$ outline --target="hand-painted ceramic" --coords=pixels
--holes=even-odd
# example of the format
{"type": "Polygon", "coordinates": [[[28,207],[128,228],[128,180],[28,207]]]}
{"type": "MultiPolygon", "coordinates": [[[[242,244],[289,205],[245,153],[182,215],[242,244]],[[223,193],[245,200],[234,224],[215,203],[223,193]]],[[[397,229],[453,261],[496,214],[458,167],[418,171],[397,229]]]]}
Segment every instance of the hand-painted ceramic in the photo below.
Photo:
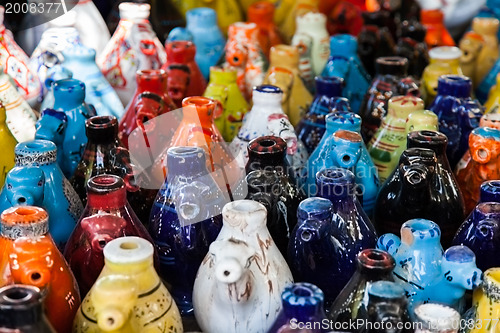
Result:
{"type": "MultiPolygon", "coordinates": [[[[37,73],[29,68],[29,59],[25,52],[18,46],[14,39],[12,33],[3,25],[5,8],[0,5],[0,65],[2,68],[2,72],[9,75],[16,86],[18,92],[21,96],[21,100],[25,100],[29,103],[31,107],[35,107],[40,102],[39,99],[41,92],[41,84],[37,75],[37,73]]],[[[0,91],[5,90],[0,87],[0,91]]]]}
{"type": "Polygon", "coordinates": [[[98,115],[112,115],[118,118],[122,117],[124,113],[124,108],[117,94],[101,72],[95,61],[96,53],[93,49],[77,44],[70,48],[66,48],[61,51],[64,58],[63,65],[73,73],[72,78],[83,82],[86,88],[85,101],[94,106],[98,115]]]}
{"type": "Polygon", "coordinates": [[[150,12],[150,5],[145,3],[131,3],[125,2],[120,4],[120,24],[102,52],[97,59],[97,63],[102,72],[111,85],[116,91],[123,105],[127,105],[136,89],[136,82],[134,78],[138,70],[143,70],[160,69],[166,60],[166,54],[163,46],[158,39],[155,34],[148,19],[150,12]]]}
{"type": "Polygon", "coordinates": [[[497,18],[475,18],[472,23],[472,27],[473,31],[481,36],[484,42],[477,57],[477,64],[475,74],[472,79],[476,86],[483,80],[493,67],[499,56],[499,44],[497,36],[500,22],[497,18]]]}
{"type": "Polygon", "coordinates": [[[438,181],[442,175],[438,173],[439,169],[436,154],[433,150],[425,148],[409,148],[402,153],[398,166],[380,189],[375,206],[374,221],[379,233],[398,233],[405,221],[416,218],[424,218],[434,221],[439,227],[442,233],[442,244],[446,247],[450,246],[454,235],[464,218],[463,202],[454,198],[448,198],[449,193],[441,188],[442,182],[438,181]]]}
{"type": "Polygon", "coordinates": [[[279,87],[284,92],[282,103],[283,110],[288,115],[292,125],[296,126],[308,108],[312,101],[312,97],[305,84],[300,77],[299,64],[299,54],[297,48],[293,46],[283,45],[278,45],[271,48],[270,53],[270,66],[263,83],[273,85],[279,87]]]}
{"type": "Polygon", "coordinates": [[[408,74],[415,78],[420,79],[425,67],[429,64],[430,58],[428,53],[429,51],[425,42],[426,29],[418,21],[412,20],[401,22],[401,34],[395,47],[395,55],[407,58],[409,62],[408,74]]]}
{"type": "Polygon", "coordinates": [[[311,56],[313,40],[311,36],[305,33],[295,33],[291,42],[291,46],[295,47],[298,51],[299,55],[299,63],[298,67],[300,76],[306,86],[310,91],[314,91],[314,77],[315,77],[312,66],[312,61],[311,56]]]}
{"type": "Polygon", "coordinates": [[[22,142],[32,140],[35,135],[35,130],[36,116],[34,112],[15,87],[11,84],[11,78],[0,69],[0,102],[6,107],[6,122],[9,129],[18,142],[22,142]]]}
{"type": "Polygon", "coordinates": [[[342,93],[343,80],[338,77],[321,77],[317,76],[315,79],[316,87],[316,93],[312,102],[305,114],[303,114],[296,128],[297,137],[303,142],[309,154],[312,153],[318,144],[326,130],[325,117],[335,108],[338,101],[336,97],[340,97],[342,93]]]}
{"type": "Polygon", "coordinates": [[[415,333],[434,332],[457,332],[460,326],[461,318],[460,313],[451,307],[442,304],[434,303],[424,303],[416,306],[414,310],[414,323],[418,325],[419,328],[415,329],[415,333]]]}
{"type": "Polygon", "coordinates": [[[249,23],[237,22],[230,26],[228,32],[228,40],[225,49],[225,58],[224,67],[229,68],[236,68],[238,75],[237,82],[241,92],[242,92],[247,100],[250,100],[253,87],[262,85],[267,68],[267,63],[262,50],[258,41],[258,26],[254,23],[249,23]]]}
{"type": "Polygon", "coordinates": [[[283,43],[278,27],[274,23],[273,19],[275,8],[273,4],[267,1],[256,1],[248,9],[248,22],[252,22],[257,24],[259,29],[258,38],[261,48],[267,58],[269,58],[271,47],[278,45],[283,43]]]}
{"type": "Polygon", "coordinates": [[[169,172],[164,184],[158,193],[151,213],[149,229],[154,241],[155,246],[160,257],[160,275],[171,287],[172,295],[183,316],[193,315],[193,306],[192,301],[193,287],[197,271],[208,251],[210,245],[217,237],[222,226],[222,207],[229,201],[219,189],[207,168],[204,149],[200,147],[171,147],[167,153],[167,165],[169,172]]]}
{"type": "Polygon", "coordinates": [[[74,321],[72,332],[77,333],[121,332],[128,333],[143,331],[158,332],[182,332],[183,328],[179,311],[174,301],[155,270],[153,265],[154,249],[150,242],[139,237],[129,236],[115,239],[109,242],[104,248],[104,267],[96,282],[83,301],[74,321]]]}
{"type": "Polygon", "coordinates": [[[13,168],[15,164],[15,158],[14,149],[17,143],[16,139],[14,137],[9,130],[6,123],[6,109],[0,100],[0,151],[3,152],[0,158],[0,187],[3,187],[4,182],[6,177],[9,170],[13,168]]]}
{"type": "Polygon", "coordinates": [[[449,75],[442,75],[438,81],[438,94],[433,103],[429,106],[429,110],[437,114],[439,119],[439,131],[446,135],[448,139],[447,154],[452,170],[457,164],[467,150],[468,146],[469,135],[473,129],[479,126],[479,121],[483,113],[483,108],[477,100],[471,99],[471,80],[465,76],[449,75]]]}
{"type": "Polygon", "coordinates": [[[465,304],[464,297],[466,290],[472,290],[480,284],[482,272],[476,267],[474,254],[467,246],[453,246],[443,253],[443,249],[440,243],[441,232],[437,224],[429,220],[423,219],[413,219],[404,223],[401,228],[401,238],[393,234],[386,234],[381,236],[377,244],[378,248],[386,251],[393,256],[396,262],[396,266],[393,272],[395,281],[405,289],[411,309],[416,305],[423,302],[434,302],[443,303],[463,312],[465,304]]]}
{"type": "Polygon", "coordinates": [[[241,126],[244,115],[248,112],[249,108],[248,104],[238,87],[237,82],[237,71],[234,69],[226,69],[214,66],[210,68],[210,80],[203,96],[219,101],[219,105],[222,109],[222,113],[217,118],[217,111],[215,123],[226,142],[231,142],[237,134],[241,126]]]}
{"type": "Polygon", "coordinates": [[[186,27],[187,31],[191,33],[193,37],[193,41],[196,47],[196,54],[195,59],[205,79],[208,79],[209,75],[210,67],[216,65],[222,56],[224,51],[225,41],[222,33],[217,24],[217,14],[213,9],[204,7],[193,9],[187,12],[186,17],[187,23],[186,27]]]}
{"type": "Polygon", "coordinates": [[[1,214],[1,227],[0,248],[2,255],[0,267],[1,276],[0,287],[9,284],[23,284],[32,285],[41,289],[46,295],[44,301],[47,317],[58,333],[71,332],[72,320],[76,313],[80,304],[80,297],[76,281],[64,258],[57,248],[50,234],[48,224],[49,216],[43,208],[31,206],[9,208],[1,214]]]}
{"type": "Polygon", "coordinates": [[[48,320],[44,312],[43,303],[43,296],[39,288],[32,286],[18,284],[10,285],[0,288],[0,311],[2,315],[0,318],[0,326],[4,330],[19,331],[25,333],[54,333],[56,332],[48,320]]]}
{"type": "Polygon", "coordinates": [[[492,180],[490,181],[486,181],[481,184],[480,189],[480,203],[485,202],[496,202],[500,203],[500,181],[496,180],[492,180]]]}
{"type": "Polygon", "coordinates": [[[56,146],[51,142],[43,140],[36,140],[18,144],[15,149],[16,161],[16,166],[8,175],[0,196],[0,212],[12,206],[25,205],[37,205],[43,207],[49,214],[49,231],[57,244],[61,249],[69,237],[83,209],[81,202],[77,194],[63,174],[56,161],[56,146]]]}
{"type": "Polygon", "coordinates": [[[293,281],[291,272],[269,233],[266,227],[266,209],[262,204],[248,200],[238,200],[225,205],[223,211],[223,226],[216,241],[210,245],[209,252],[203,261],[196,278],[193,293],[193,303],[197,321],[203,331],[208,333],[223,332],[266,332],[272,325],[281,309],[281,294],[286,286],[293,281]]]}
{"type": "Polygon", "coordinates": [[[370,77],[364,68],[357,54],[358,45],[355,37],[345,34],[339,34],[330,38],[330,56],[326,65],[321,75],[324,77],[338,77],[342,78],[344,83],[342,95],[349,99],[351,107],[354,112],[358,113],[365,93],[368,89],[371,81],[370,77]]]}
{"type": "MultiPolygon", "coordinates": [[[[298,282],[286,287],[282,294],[282,308],[275,321],[266,333],[291,332],[295,330],[293,322],[304,323],[304,326],[313,326],[314,323],[318,323],[327,320],[324,308],[324,295],[321,289],[313,284],[305,282],[298,282]]],[[[306,331],[310,333],[320,333],[327,332],[327,328],[317,328],[316,326],[306,331]]]]}
{"type": "Polygon", "coordinates": [[[52,86],[52,83],[64,79],[72,79],[73,73],[68,69],[61,64],[57,64],[48,69],[46,73],[46,77],[44,83],[46,93],[42,102],[40,109],[43,111],[48,108],[53,108],[54,104],[54,98],[52,86]]]}
{"type": "Polygon", "coordinates": [[[465,201],[466,213],[471,212],[478,202],[480,198],[480,186],[484,181],[500,179],[500,171],[498,167],[500,160],[500,130],[487,127],[478,127],[472,131],[469,137],[469,149],[464,155],[458,164],[456,170],[457,179],[465,201]]]}
{"type": "Polygon", "coordinates": [[[463,53],[456,47],[449,47],[437,47],[429,51],[430,63],[424,70],[422,74],[422,82],[421,89],[422,97],[426,103],[427,106],[433,102],[437,94],[438,88],[438,80],[440,76],[450,74],[459,75],[463,74],[460,64],[460,59],[463,53]]]}
{"type": "Polygon", "coordinates": [[[427,30],[425,40],[430,50],[431,49],[438,46],[455,46],[455,43],[453,39],[444,24],[444,16],[443,12],[439,9],[422,9],[420,16],[421,22],[427,30]]]}

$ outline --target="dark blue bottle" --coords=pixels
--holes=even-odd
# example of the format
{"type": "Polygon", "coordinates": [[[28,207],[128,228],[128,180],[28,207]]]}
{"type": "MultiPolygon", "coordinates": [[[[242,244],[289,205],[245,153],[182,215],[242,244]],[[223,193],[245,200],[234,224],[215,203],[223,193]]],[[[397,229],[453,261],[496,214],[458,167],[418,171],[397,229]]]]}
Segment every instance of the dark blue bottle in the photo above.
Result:
{"type": "Polygon", "coordinates": [[[489,180],[491,181],[486,181],[481,184],[480,191],[480,202],[499,202],[500,204],[500,180],[489,180]]]}

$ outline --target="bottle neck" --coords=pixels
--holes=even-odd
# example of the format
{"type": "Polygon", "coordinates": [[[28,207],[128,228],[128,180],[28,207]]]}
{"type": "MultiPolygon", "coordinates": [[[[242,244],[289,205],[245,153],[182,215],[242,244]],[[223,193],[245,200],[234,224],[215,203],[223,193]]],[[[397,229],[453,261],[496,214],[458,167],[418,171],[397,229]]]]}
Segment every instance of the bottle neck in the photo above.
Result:
{"type": "Polygon", "coordinates": [[[18,285],[12,285],[2,289],[0,292],[0,332],[2,327],[3,328],[12,329],[13,333],[20,327],[33,326],[42,321],[44,317],[42,299],[38,291],[31,287],[18,285]]]}
{"type": "Polygon", "coordinates": [[[153,265],[153,259],[152,257],[139,262],[133,262],[115,263],[105,258],[105,266],[110,272],[115,273],[122,273],[128,275],[132,274],[133,275],[137,275],[141,274],[148,273],[148,271],[152,269],[154,270],[153,265]]]}
{"type": "Polygon", "coordinates": [[[158,95],[163,96],[167,91],[167,74],[162,70],[157,73],[151,73],[149,70],[148,73],[139,73],[136,78],[137,82],[137,86],[136,95],[138,95],[146,91],[154,93],[158,95]]]}
{"type": "Polygon", "coordinates": [[[89,189],[88,192],[87,203],[87,207],[92,210],[107,210],[105,211],[118,210],[124,208],[127,203],[126,192],[125,186],[117,189],[111,190],[108,192],[100,193],[96,193],[89,189]]]}

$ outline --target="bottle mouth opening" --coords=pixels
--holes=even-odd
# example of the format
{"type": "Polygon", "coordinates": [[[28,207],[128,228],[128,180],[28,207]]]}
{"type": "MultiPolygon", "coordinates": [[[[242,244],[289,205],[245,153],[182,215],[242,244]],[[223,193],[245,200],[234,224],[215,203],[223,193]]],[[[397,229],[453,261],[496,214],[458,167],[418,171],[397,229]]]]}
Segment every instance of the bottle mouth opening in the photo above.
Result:
{"type": "Polygon", "coordinates": [[[108,128],[110,127],[117,126],[118,124],[117,118],[113,116],[96,116],[87,120],[86,122],[89,128],[96,129],[108,128]]]}
{"type": "Polygon", "coordinates": [[[107,192],[111,190],[119,189],[120,188],[124,188],[124,181],[119,176],[106,174],[101,174],[103,175],[98,175],[90,178],[87,184],[88,190],[96,193],[107,192]]]}
{"type": "Polygon", "coordinates": [[[405,58],[399,57],[381,57],[377,59],[376,58],[376,63],[379,64],[383,65],[396,66],[405,66],[408,62],[409,61],[405,58]]]}
{"type": "Polygon", "coordinates": [[[77,89],[85,90],[85,86],[84,83],[78,80],[70,78],[65,79],[59,80],[54,82],[52,86],[54,90],[62,90],[67,91],[77,89]]]}
{"type": "Polygon", "coordinates": [[[204,152],[203,148],[199,147],[180,146],[178,147],[172,147],[168,149],[167,153],[169,156],[176,157],[185,157],[200,154],[204,154],[204,152]]]}
{"type": "Polygon", "coordinates": [[[43,140],[35,140],[33,141],[27,142],[23,144],[22,145],[26,148],[32,150],[37,150],[48,149],[52,150],[56,149],[55,144],[49,141],[43,140]]]}
{"type": "Polygon", "coordinates": [[[273,94],[282,94],[283,92],[279,87],[271,85],[261,85],[259,86],[254,88],[255,91],[260,93],[273,94]]]}
{"type": "Polygon", "coordinates": [[[7,305],[14,306],[23,304],[28,302],[37,297],[41,293],[40,289],[34,286],[28,285],[8,285],[0,289],[0,307],[3,305],[7,305]]]}
{"type": "Polygon", "coordinates": [[[167,75],[165,70],[161,69],[153,69],[149,70],[138,70],[136,73],[137,76],[143,79],[144,79],[165,78],[166,80],[167,75]]]}
{"type": "Polygon", "coordinates": [[[185,106],[191,105],[200,106],[215,106],[215,102],[211,99],[206,97],[198,96],[194,96],[190,97],[186,97],[182,102],[182,105],[185,106]]]}
{"type": "Polygon", "coordinates": [[[379,268],[386,269],[390,267],[391,269],[394,268],[395,264],[394,260],[390,254],[384,251],[376,249],[365,249],[359,253],[358,257],[358,261],[362,266],[370,269],[374,269],[379,268]]]}
{"type": "Polygon", "coordinates": [[[295,296],[302,297],[309,297],[313,296],[313,292],[308,288],[307,288],[304,286],[295,286],[292,288],[292,292],[295,296]]]}

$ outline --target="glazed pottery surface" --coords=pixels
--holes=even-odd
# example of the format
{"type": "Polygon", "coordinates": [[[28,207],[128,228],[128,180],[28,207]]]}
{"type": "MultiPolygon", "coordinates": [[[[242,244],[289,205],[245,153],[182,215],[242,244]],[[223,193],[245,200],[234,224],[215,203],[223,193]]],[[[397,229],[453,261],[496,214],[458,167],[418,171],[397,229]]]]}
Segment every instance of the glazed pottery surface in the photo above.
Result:
{"type": "Polygon", "coordinates": [[[455,43],[453,39],[444,24],[444,16],[443,12],[439,9],[422,9],[421,14],[421,23],[426,27],[427,31],[426,35],[425,40],[427,44],[430,49],[439,46],[455,46],[455,43]]]}
{"type": "Polygon", "coordinates": [[[6,109],[0,100],[0,149],[3,153],[0,159],[0,187],[3,187],[4,182],[8,172],[14,167],[15,163],[15,157],[14,150],[17,142],[7,126],[6,121],[6,109]]]}
{"type": "Polygon", "coordinates": [[[314,91],[314,77],[315,77],[312,66],[311,53],[312,48],[313,40],[311,36],[305,33],[296,33],[293,37],[291,42],[291,46],[295,47],[299,53],[299,63],[298,67],[300,76],[304,82],[309,91],[314,91]]]}
{"type": "Polygon", "coordinates": [[[480,202],[499,202],[500,204],[500,181],[496,180],[491,180],[493,181],[486,181],[481,184],[480,189],[480,202]]]}
{"type": "Polygon", "coordinates": [[[248,21],[257,24],[259,28],[258,41],[266,57],[269,58],[271,47],[283,43],[278,27],[274,23],[273,19],[275,8],[272,3],[265,1],[256,1],[248,9],[248,21]]]}
{"type": "Polygon", "coordinates": [[[498,48],[499,42],[497,36],[499,29],[500,20],[493,18],[475,18],[472,23],[472,27],[473,31],[481,36],[484,42],[483,46],[480,51],[477,57],[477,64],[475,74],[472,79],[476,85],[480,83],[492,68],[499,56],[499,52],[498,48]]]}

